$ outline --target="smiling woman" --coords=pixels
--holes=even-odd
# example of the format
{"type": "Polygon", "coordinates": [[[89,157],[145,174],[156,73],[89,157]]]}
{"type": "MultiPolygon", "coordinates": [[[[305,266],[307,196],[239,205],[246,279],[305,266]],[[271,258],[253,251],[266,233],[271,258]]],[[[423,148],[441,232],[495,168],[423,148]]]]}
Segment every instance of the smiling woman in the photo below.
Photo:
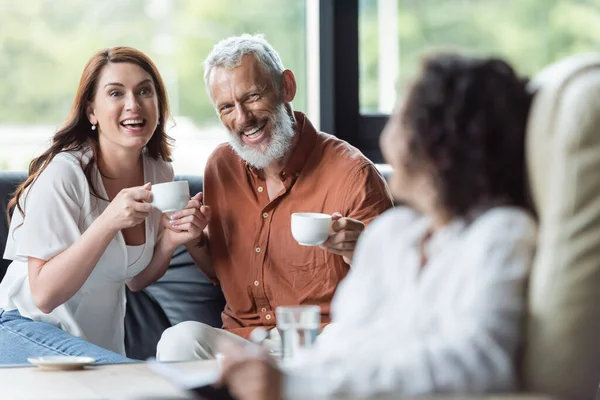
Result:
{"type": "MultiPolygon", "coordinates": [[[[200,234],[185,223],[176,230],[162,228],[162,214],[151,206],[151,184],[173,181],[170,140],[165,131],[169,108],[164,84],[153,62],[137,49],[117,47],[96,52],[85,67],[69,117],[54,136],[50,149],[32,161],[28,178],[18,189],[8,208],[16,207],[11,223],[4,258],[13,260],[0,287],[0,364],[26,363],[29,357],[65,355],[94,357],[98,363],[132,361],[125,358],[124,336],[125,284],[133,291],[141,290],[161,277],[165,272],[176,247],[197,238],[200,234]]],[[[194,224],[203,229],[199,201],[191,199],[186,206],[194,224]]]]}
{"type": "MultiPolygon", "coordinates": [[[[46,164],[57,154],[63,151],[81,150],[85,146],[90,146],[91,158],[85,170],[86,177],[94,194],[98,196],[98,191],[91,179],[92,168],[95,162],[104,163],[108,168],[108,164],[99,157],[99,146],[103,143],[108,143],[119,140],[110,138],[116,130],[120,130],[119,124],[120,118],[125,118],[124,112],[132,113],[132,106],[139,114],[140,110],[139,97],[129,96],[125,103],[113,100],[120,97],[114,95],[125,91],[121,80],[130,85],[142,83],[141,80],[147,81],[145,91],[155,87],[156,95],[153,94],[143,103],[148,114],[152,119],[151,129],[138,145],[138,151],[145,147],[152,158],[169,161],[171,153],[170,140],[165,131],[165,122],[170,114],[165,86],[155,66],[149,58],[137,50],[126,47],[117,47],[98,52],[90,59],[84,69],[70,114],[63,126],[54,136],[52,146],[30,165],[30,177],[17,191],[15,197],[8,206],[16,205],[23,214],[18,201],[24,191],[37,177],[43,170],[46,164]],[[115,90],[110,87],[120,87],[121,91],[115,90]]],[[[110,157],[111,151],[106,151],[104,155],[110,157]]]]}
{"type": "MultiPolygon", "coordinates": [[[[126,85],[118,82],[110,82],[104,85],[105,90],[109,96],[113,98],[115,107],[119,106],[117,99],[122,103],[124,101],[132,101],[123,105],[130,111],[135,113],[137,108],[142,108],[142,106],[149,106],[157,108],[154,84],[151,78],[146,78],[135,84],[126,85]],[[133,98],[125,97],[130,93],[133,98]],[[147,104],[151,102],[154,104],[147,104]]],[[[138,114],[132,115],[128,118],[121,121],[120,125],[128,129],[129,133],[140,133],[149,121],[138,114]]],[[[133,77],[143,71],[129,64],[113,65],[106,68],[104,72],[104,77],[115,73],[127,75],[133,77]],[[126,71],[114,71],[110,70],[125,69],[126,71]],[[127,70],[133,69],[135,71],[127,71],[127,70]]]]}
{"type": "Polygon", "coordinates": [[[150,141],[159,123],[159,102],[151,75],[137,65],[129,63],[110,63],[103,69],[98,81],[99,90],[94,94],[93,99],[87,107],[88,120],[94,125],[98,127],[98,138],[101,145],[110,150],[107,154],[114,154],[120,147],[143,146],[150,141]]]}

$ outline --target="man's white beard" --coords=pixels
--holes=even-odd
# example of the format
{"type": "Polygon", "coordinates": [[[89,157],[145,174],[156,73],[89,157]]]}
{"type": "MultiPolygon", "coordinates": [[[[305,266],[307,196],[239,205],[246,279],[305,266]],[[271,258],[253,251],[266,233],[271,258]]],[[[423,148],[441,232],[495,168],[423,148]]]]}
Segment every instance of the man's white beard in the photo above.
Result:
{"type": "Polygon", "coordinates": [[[229,132],[229,143],[233,150],[237,154],[248,164],[257,169],[263,169],[275,161],[283,159],[287,154],[292,145],[292,139],[295,134],[292,120],[286,111],[285,105],[281,104],[275,111],[271,120],[272,124],[270,141],[267,145],[262,144],[255,147],[245,144],[237,133],[233,132],[229,132]]]}

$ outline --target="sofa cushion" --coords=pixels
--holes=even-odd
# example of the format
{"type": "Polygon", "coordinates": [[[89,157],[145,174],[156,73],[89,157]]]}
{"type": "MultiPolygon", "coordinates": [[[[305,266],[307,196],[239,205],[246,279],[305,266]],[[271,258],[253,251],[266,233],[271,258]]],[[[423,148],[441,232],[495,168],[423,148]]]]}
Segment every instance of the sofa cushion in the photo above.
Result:
{"type": "Polygon", "coordinates": [[[165,276],[150,286],[146,290],[161,306],[172,325],[189,320],[201,321],[215,327],[222,327],[221,314],[225,305],[225,300],[219,286],[215,286],[200,270],[195,264],[185,247],[180,247],[175,252],[165,276]]]}
{"type": "Polygon", "coordinates": [[[133,359],[144,360],[155,356],[157,344],[164,330],[171,327],[171,323],[157,300],[155,299],[145,290],[137,292],[133,292],[126,288],[126,313],[124,321],[125,333],[125,350],[128,357],[133,359]]]}
{"type": "Polygon", "coordinates": [[[550,394],[559,398],[578,399],[593,399],[600,377],[600,54],[585,54],[569,58],[551,66],[541,72],[533,83],[537,90],[529,120],[527,144],[527,152],[530,186],[540,225],[538,247],[530,281],[528,331],[523,368],[524,385],[528,390],[550,394]]]}

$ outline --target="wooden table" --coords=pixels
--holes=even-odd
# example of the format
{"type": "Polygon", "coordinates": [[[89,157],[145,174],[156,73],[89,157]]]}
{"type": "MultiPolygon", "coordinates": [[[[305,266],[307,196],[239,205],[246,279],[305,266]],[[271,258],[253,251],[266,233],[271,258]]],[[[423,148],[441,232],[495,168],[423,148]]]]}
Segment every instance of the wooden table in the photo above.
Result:
{"type": "MultiPolygon", "coordinates": [[[[135,364],[108,365],[92,367],[77,371],[48,371],[34,367],[0,368],[0,400],[86,400],[91,399],[114,400],[160,400],[193,399],[192,395],[176,387],[171,383],[151,371],[147,364],[143,363],[135,364]]],[[[213,370],[217,368],[216,361],[198,361],[173,364],[185,371],[195,370],[200,371],[213,370]]],[[[469,400],[549,400],[549,398],[540,396],[514,395],[516,396],[478,396],[468,397],[469,400]]],[[[461,396],[419,398],[419,400],[449,400],[468,399],[461,396]]],[[[398,395],[388,397],[377,397],[378,400],[387,399],[398,399],[398,395]]]]}
{"type": "MultiPolygon", "coordinates": [[[[32,400],[101,399],[154,400],[189,399],[194,398],[188,393],[178,388],[153,372],[149,368],[144,362],[134,364],[108,365],[87,368],[83,370],[73,371],[55,371],[43,370],[36,367],[6,368],[0,368],[0,400],[32,400]]],[[[212,361],[198,361],[194,362],[177,363],[178,368],[187,369],[217,369],[216,362],[212,361]]]]}

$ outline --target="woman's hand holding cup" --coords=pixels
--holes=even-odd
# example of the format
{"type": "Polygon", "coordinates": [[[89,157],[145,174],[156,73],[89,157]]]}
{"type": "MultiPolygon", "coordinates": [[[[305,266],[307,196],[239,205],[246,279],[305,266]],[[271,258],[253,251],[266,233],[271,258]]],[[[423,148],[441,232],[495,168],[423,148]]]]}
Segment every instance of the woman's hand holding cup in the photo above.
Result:
{"type": "Polygon", "coordinates": [[[210,219],[211,215],[210,207],[202,205],[201,201],[203,194],[199,193],[192,197],[189,201],[185,208],[177,212],[163,214],[163,224],[166,228],[163,234],[165,237],[174,247],[194,241],[200,238],[210,219]]]}
{"type": "Polygon", "coordinates": [[[123,229],[130,228],[139,224],[147,218],[152,210],[152,205],[149,203],[151,199],[151,185],[148,183],[142,186],[127,188],[121,190],[102,213],[102,218],[107,224],[110,229],[117,232],[123,229]]]}

